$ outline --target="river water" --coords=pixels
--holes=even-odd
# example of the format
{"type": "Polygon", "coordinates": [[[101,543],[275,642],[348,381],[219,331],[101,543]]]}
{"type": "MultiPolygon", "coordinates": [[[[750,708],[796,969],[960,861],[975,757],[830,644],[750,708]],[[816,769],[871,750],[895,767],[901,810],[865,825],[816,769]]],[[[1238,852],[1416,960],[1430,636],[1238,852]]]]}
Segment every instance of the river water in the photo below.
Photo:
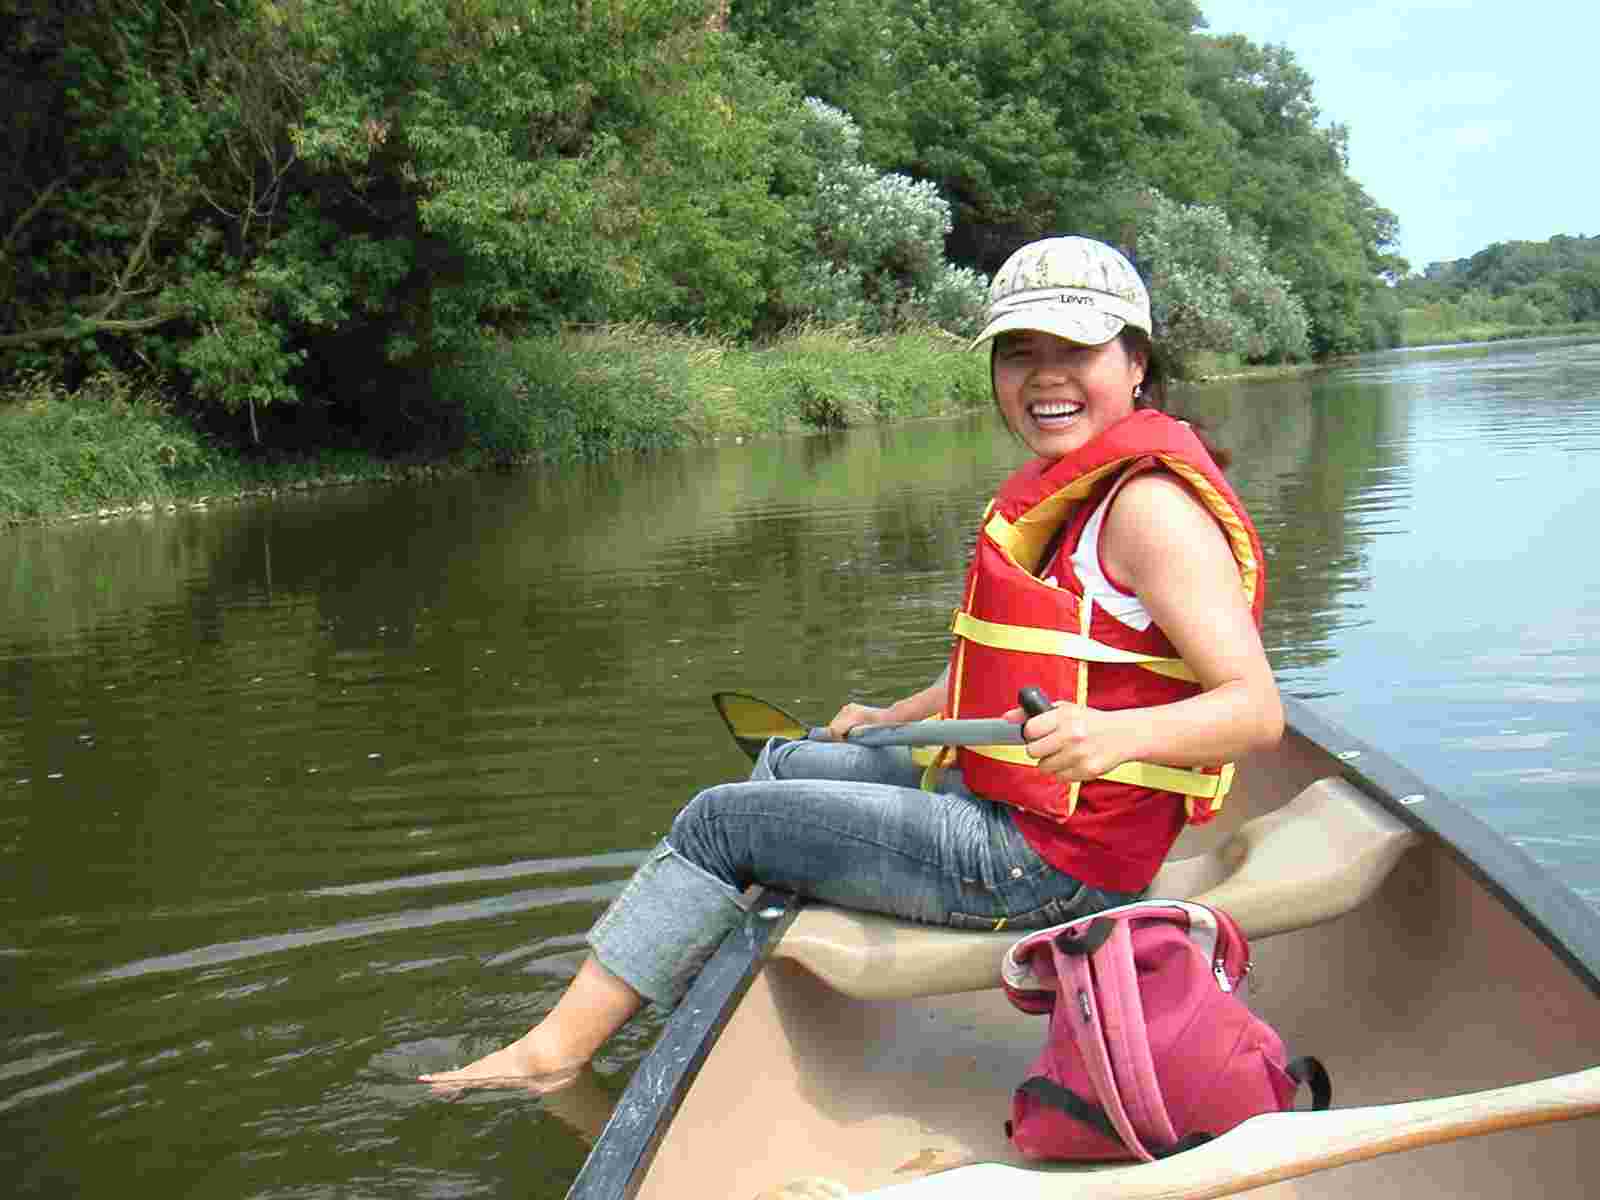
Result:
{"type": "MultiPolygon", "coordinates": [[[[202,1197],[561,1196],[657,1025],[648,1015],[612,1042],[580,1088],[546,1099],[496,1092],[444,1103],[411,1080],[501,1044],[547,1008],[580,959],[583,932],[694,789],[740,774],[743,762],[708,703],[715,689],[744,689],[821,720],[845,697],[888,701],[934,677],[978,512],[1023,452],[988,418],[704,449],[557,472],[510,472],[429,485],[353,488],[135,520],[0,532],[0,1172],[18,1196],[176,1195],[202,1197]]],[[[1600,906],[1600,342],[1554,339],[1387,354],[1293,380],[1210,386],[1181,394],[1236,453],[1232,476],[1262,528],[1273,589],[1266,638],[1282,687],[1393,754],[1515,838],[1558,877],[1600,906]]]]}

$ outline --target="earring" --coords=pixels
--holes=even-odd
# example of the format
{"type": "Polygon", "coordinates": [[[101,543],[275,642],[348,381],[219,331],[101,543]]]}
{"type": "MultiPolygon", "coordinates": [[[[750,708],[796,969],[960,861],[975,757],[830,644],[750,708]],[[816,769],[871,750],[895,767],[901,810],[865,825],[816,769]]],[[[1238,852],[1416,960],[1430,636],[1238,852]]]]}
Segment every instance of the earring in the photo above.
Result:
{"type": "Polygon", "coordinates": [[[1143,394],[1142,383],[1136,384],[1132,394],[1135,403],[1139,402],[1142,398],[1143,394]]]}

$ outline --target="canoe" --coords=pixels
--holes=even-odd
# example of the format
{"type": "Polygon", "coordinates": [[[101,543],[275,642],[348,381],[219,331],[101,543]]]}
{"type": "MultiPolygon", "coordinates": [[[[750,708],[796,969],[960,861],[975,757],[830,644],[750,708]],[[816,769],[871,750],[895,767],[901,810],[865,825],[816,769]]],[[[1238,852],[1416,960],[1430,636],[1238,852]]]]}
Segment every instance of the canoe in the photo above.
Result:
{"type": "Polygon", "coordinates": [[[1437,1195],[1545,1198],[1592,1195],[1600,1176],[1600,1123],[1578,1119],[1600,1113],[1600,925],[1593,910],[1521,850],[1387,756],[1290,700],[1289,729],[1279,746],[1243,761],[1223,817],[1183,834],[1150,895],[1198,900],[1230,911],[1252,940],[1251,1006],[1279,1030],[1292,1053],[1320,1057],[1335,1082],[1332,1110],[1261,1115],[1205,1145],[1150,1164],[1032,1165],[1012,1151],[1003,1131],[1012,1093],[1045,1039],[1045,1018],[1018,1013],[999,991],[1001,957],[1018,935],[941,930],[762,893],[702,973],[632,1077],[569,1194],[569,1200],[701,1200],[859,1196],[906,1200],[1003,1195],[1009,1200],[1216,1197],[1261,1187],[1260,1196],[1415,1197],[1437,1195]]]}

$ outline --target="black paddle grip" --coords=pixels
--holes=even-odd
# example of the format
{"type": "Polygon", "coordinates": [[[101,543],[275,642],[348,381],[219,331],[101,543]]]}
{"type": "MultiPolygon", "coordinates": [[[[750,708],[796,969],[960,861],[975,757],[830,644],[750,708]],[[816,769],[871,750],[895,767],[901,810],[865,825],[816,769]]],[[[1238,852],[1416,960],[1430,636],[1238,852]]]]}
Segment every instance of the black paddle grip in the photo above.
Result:
{"type": "Polygon", "coordinates": [[[1031,686],[1022,688],[1019,692],[1019,703],[1029,717],[1037,716],[1049,710],[1052,706],[1051,701],[1041,689],[1031,686]]]}

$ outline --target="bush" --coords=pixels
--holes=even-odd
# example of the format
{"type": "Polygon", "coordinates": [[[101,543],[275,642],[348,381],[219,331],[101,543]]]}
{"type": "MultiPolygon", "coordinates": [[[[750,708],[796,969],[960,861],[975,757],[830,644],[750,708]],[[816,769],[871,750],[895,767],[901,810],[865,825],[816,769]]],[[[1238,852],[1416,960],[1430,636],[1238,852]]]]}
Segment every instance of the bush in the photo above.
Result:
{"type": "Polygon", "coordinates": [[[799,326],[770,347],[750,354],[748,363],[760,380],[747,385],[771,397],[776,424],[792,422],[811,429],[825,430],[922,417],[947,416],[982,408],[989,403],[987,356],[967,353],[964,341],[932,328],[907,330],[895,335],[865,335],[851,327],[812,325],[799,326]]]}
{"type": "Polygon", "coordinates": [[[802,204],[802,216],[811,228],[820,259],[800,272],[788,295],[790,308],[827,324],[851,322],[870,335],[929,321],[962,333],[971,328],[983,306],[986,281],[977,272],[952,266],[944,260],[944,240],[952,229],[951,209],[933,183],[878,171],[860,159],[861,132],[848,115],[814,98],[807,98],[799,111],[801,141],[818,160],[815,192],[802,204]]]}
{"type": "Polygon", "coordinates": [[[1265,267],[1265,244],[1248,234],[1234,230],[1221,209],[1206,205],[1181,205],[1152,190],[1145,198],[1137,241],[1137,259],[1150,292],[1157,339],[1181,367],[1200,352],[1236,353],[1250,362],[1275,362],[1305,358],[1309,353],[1309,322],[1305,307],[1286,282],[1265,267]]]}
{"type": "Polygon", "coordinates": [[[976,337],[981,328],[988,303],[988,279],[970,268],[946,265],[927,286],[914,292],[911,297],[911,307],[915,315],[924,321],[963,338],[976,337]]]}
{"type": "Polygon", "coordinates": [[[834,429],[896,420],[950,416],[989,405],[987,357],[966,352],[965,341],[928,326],[891,335],[865,335],[852,325],[796,324],[770,344],[756,346],[640,324],[591,327],[497,345],[476,359],[440,374],[467,415],[467,459],[500,462],[598,457],[616,451],[647,451],[726,436],[834,429]]]}
{"type": "Polygon", "coordinates": [[[467,453],[493,461],[596,459],[616,452],[662,449],[683,444],[689,436],[689,352],[702,343],[644,325],[594,327],[495,345],[439,372],[438,384],[464,414],[467,453]]]}
{"type": "Polygon", "coordinates": [[[87,511],[120,504],[171,500],[184,482],[202,477],[216,465],[213,453],[190,427],[170,413],[160,400],[156,380],[102,371],[73,392],[41,373],[25,375],[0,403],[0,524],[87,511]]]}

